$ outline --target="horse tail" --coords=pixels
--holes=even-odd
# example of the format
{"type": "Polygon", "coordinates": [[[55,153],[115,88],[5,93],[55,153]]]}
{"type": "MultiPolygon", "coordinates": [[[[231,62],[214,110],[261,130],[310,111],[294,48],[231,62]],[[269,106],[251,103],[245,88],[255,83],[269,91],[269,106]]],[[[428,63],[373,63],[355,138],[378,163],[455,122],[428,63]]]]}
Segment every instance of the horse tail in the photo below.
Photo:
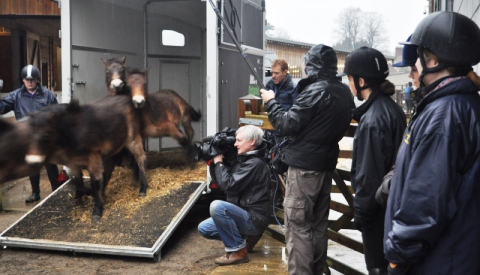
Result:
{"type": "Polygon", "coordinates": [[[191,119],[194,121],[199,121],[201,118],[201,113],[200,108],[197,112],[191,105],[188,105],[191,119]]]}

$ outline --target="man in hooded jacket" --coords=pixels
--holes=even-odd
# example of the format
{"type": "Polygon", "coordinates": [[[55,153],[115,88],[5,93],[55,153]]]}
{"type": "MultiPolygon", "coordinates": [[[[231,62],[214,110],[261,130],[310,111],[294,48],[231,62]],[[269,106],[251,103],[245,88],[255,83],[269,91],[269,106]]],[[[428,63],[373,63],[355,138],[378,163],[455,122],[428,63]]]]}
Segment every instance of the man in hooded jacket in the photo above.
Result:
{"type": "Polygon", "coordinates": [[[335,51],[329,46],[319,44],[309,50],[306,60],[306,68],[308,77],[300,81],[296,88],[298,95],[292,107],[286,112],[277,101],[273,91],[261,90],[262,97],[271,123],[276,131],[281,135],[293,137],[291,143],[285,148],[283,161],[289,166],[284,204],[285,218],[285,234],[288,253],[288,266],[289,274],[321,274],[325,266],[328,240],[327,232],[332,174],[336,166],[339,150],[338,142],[342,139],[351,121],[351,112],[354,107],[353,97],[348,87],[337,76],[337,59],[335,51]]]}

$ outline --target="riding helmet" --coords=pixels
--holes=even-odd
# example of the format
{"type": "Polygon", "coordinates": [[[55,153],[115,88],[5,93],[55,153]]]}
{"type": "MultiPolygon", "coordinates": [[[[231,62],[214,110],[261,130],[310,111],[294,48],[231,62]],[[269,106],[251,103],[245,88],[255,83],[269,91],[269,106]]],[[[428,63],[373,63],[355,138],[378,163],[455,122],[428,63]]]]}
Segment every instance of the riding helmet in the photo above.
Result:
{"type": "Polygon", "coordinates": [[[411,34],[406,41],[407,42],[400,42],[400,44],[403,44],[402,57],[402,61],[393,64],[392,67],[404,67],[415,66],[416,61],[418,57],[417,52],[417,46],[415,45],[410,44],[411,36],[411,34]]]}
{"type": "Polygon", "coordinates": [[[372,48],[366,47],[362,47],[351,52],[347,57],[345,63],[344,72],[338,76],[343,76],[348,75],[357,76],[370,79],[383,80],[389,75],[389,70],[387,62],[383,54],[377,50],[372,48]]]}
{"type": "Polygon", "coordinates": [[[27,65],[22,69],[21,74],[22,79],[35,79],[40,80],[40,72],[38,68],[32,65],[27,65]]]}
{"type": "Polygon", "coordinates": [[[441,63],[445,63],[451,65],[474,65],[480,62],[480,30],[476,23],[467,17],[461,14],[453,12],[442,11],[433,13],[424,18],[418,25],[412,35],[411,44],[426,48],[432,51],[438,58],[441,63]]]}

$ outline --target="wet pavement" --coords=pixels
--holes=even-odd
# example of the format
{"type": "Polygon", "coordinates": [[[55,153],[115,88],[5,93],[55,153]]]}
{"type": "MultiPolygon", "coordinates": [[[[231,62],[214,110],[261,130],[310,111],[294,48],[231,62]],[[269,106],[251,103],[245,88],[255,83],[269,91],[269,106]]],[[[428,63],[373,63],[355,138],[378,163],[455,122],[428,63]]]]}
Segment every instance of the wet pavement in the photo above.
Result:
{"type": "Polygon", "coordinates": [[[45,198],[52,192],[50,183],[47,176],[46,171],[43,167],[41,173],[40,180],[41,200],[33,203],[25,203],[25,201],[31,194],[31,187],[30,182],[28,177],[5,183],[2,187],[3,194],[2,205],[4,210],[13,211],[28,211],[45,198]]]}

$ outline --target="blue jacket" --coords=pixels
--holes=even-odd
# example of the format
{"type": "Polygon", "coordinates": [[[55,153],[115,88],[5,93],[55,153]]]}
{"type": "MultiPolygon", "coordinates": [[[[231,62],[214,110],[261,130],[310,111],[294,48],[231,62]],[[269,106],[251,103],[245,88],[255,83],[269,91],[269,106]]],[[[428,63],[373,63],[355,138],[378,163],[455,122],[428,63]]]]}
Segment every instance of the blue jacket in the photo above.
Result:
{"type": "Polygon", "coordinates": [[[24,85],[20,88],[14,91],[9,93],[6,97],[0,100],[0,114],[4,114],[9,112],[13,110],[15,115],[16,119],[19,120],[25,116],[39,109],[52,104],[57,104],[58,102],[55,96],[55,94],[45,87],[38,83],[37,86],[37,91],[33,95],[29,93],[26,89],[24,85]]]}
{"type": "Polygon", "coordinates": [[[388,200],[385,223],[384,250],[386,258],[389,262],[411,264],[409,274],[480,274],[480,97],[474,84],[467,78],[450,78],[445,79],[433,90],[419,103],[417,110],[405,132],[404,139],[399,150],[388,200]]]}
{"type": "Polygon", "coordinates": [[[298,94],[295,88],[295,84],[292,80],[291,76],[287,73],[286,79],[277,85],[275,85],[272,78],[267,84],[266,87],[267,90],[273,90],[275,93],[275,98],[277,102],[279,102],[284,110],[287,111],[291,108],[298,94]]]}
{"type": "Polygon", "coordinates": [[[410,93],[414,90],[413,89],[411,86],[407,86],[404,90],[404,100],[413,100],[413,98],[412,98],[410,93]]]}

